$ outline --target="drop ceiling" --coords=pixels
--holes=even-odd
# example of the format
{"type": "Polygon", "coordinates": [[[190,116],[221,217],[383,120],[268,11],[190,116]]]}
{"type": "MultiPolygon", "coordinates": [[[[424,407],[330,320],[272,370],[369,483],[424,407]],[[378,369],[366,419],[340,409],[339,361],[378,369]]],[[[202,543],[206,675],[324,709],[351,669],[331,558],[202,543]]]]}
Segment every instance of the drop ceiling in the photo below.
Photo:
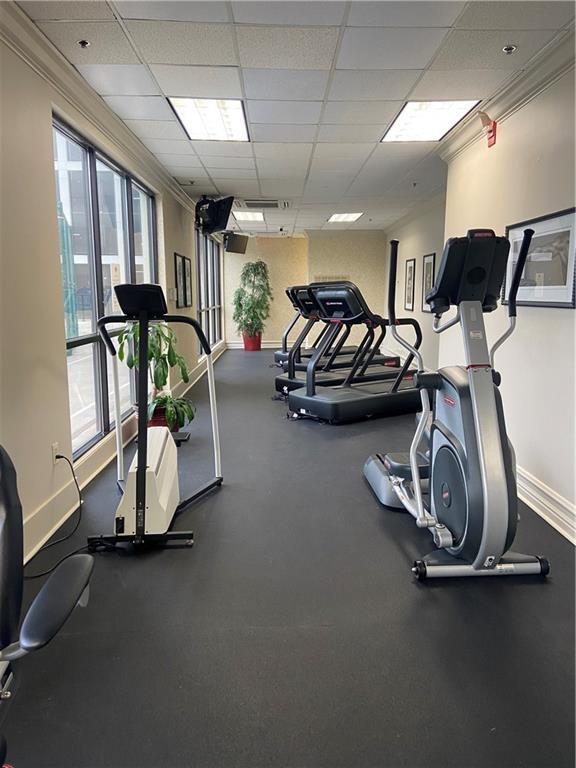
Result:
{"type": "Polygon", "coordinates": [[[444,188],[447,168],[438,155],[439,143],[381,144],[380,140],[407,100],[477,99],[481,102],[495,95],[573,23],[574,5],[570,2],[417,2],[410,0],[399,2],[285,2],[278,0],[251,2],[192,2],[163,0],[159,2],[35,2],[24,0],[18,4],[191,197],[233,195],[238,198],[278,198],[291,202],[287,211],[266,211],[263,224],[244,225],[244,231],[293,233],[309,229],[383,229],[444,188]],[[167,97],[243,99],[250,143],[189,141],[168,103],[167,97]],[[327,224],[332,213],[361,212],[365,214],[355,223],[327,224]],[[518,47],[509,57],[501,49],[509,43],[518,47]],[[77,44],[83,38],[91,43],[86,49],[77,44]]]}

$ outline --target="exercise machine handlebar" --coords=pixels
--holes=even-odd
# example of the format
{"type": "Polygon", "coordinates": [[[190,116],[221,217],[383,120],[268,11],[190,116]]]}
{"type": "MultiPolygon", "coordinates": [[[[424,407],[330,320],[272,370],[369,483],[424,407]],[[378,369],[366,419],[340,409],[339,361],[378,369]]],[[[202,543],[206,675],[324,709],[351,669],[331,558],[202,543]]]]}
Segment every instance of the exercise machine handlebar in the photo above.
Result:
{"type": "MultiPolygon", "coordinates": [[[[117,323],[137,322],[137,319],[126,315],[109,315],[98,319],[97,324],[99,333],[111,356],[116,356],[117,352],[111,337],[106,326],[110,324],[117,323]]],[[[176,315],[166,315],[155,319],[151,318],[151,321],[173,323],[182,323],[190,325],[194,330],[206,355],[211,355],[211,349],[208,341],[200,325],[195,319],[184,316],[176,315]]]]}
{"type": "Polygon", "coordinates": [[[534,229],[525,229],[517,262],[511,282],[508,300],[509,306],[508,317],[516,317],[517,312],[516,307],[516,300],[521,278],[526,262],[531,241],[534,234],[534,229]]]}
{"type": "Polygon", "coordinates": [[[390,259],[389,274],[388,297],[388,313],[390,325],[394,326],[396,324],[395,303],[396,284],[397,274],[397,264],[399,240],[390,240],[390,259]]]}
{"type": "Polygon", "coordinates": [[[411,318],[404,320],[398,320],[395,311],[395,302],[398,252],[399,240],[390,240],[390,258],[388,292],[388,308],[389,322],[394,339],[408,351],[409,355],[402,369],[402,377],[406,372],[413,359],[416,359],[418,371],[424,371],[424,365],[422,355],[419,350],[422,339],[422,334],[419,324],[411,318]],[[412,345],[398,333],[397,326],[408,324],[414,326],[416,337],[416,343],[412,345]]]}
{"type": "Polygon", "coordinates": [[[517,312],[516,301],[521,278],[526,262],[531,241],[535,231],[531,229],[525,229],[523,238],[518,258],[511,282],[508,300],[508,307],[509,325],[502,335],[496,340],[490,350],[490,365],[494,369],[495,353],[512,334],[515,328],[517,312]]]}

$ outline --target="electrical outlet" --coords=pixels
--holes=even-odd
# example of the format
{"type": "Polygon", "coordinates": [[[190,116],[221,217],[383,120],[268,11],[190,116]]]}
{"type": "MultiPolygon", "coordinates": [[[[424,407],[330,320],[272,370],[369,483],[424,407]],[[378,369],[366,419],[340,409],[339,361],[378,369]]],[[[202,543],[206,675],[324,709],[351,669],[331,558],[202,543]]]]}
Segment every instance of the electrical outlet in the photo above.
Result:
{"type": "Polygon", "coordinates": [[[56,465],[58,460],[56,456],[60,453],[59,444],[58,442],[54,442],[51,447],[52,451],[52,461],[53,465],[56,465]]]}

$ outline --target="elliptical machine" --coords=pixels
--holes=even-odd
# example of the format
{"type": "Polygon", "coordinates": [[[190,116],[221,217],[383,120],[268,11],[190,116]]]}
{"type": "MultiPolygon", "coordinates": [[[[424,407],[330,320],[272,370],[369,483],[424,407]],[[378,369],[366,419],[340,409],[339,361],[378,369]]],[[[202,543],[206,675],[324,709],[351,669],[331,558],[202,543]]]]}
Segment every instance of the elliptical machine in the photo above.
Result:
{"type": "Polygon", "coordinates": [[[388,301],[390,324],[394,338],[414,356],[419,367],[413,382],[420,391],[422,411],[409,453],[374,454],[365,462],[364,475],[381,503],[390,507],[403,507],[412,514],[418,527],[429,529],[438,549],[415,562],[412,571],[418,579],[446,577],[523,575],[548,575],[550,565],[545,558],[511,552],[518,519],[515,454],[507,436],[499,387],[501,376],[493,368],[495,352],[513,332],[516,320],[516,296],[533,232],[526,229],[511,284],[508,303],[509,327],[488,351],[483,315],[496,309],[506,269],[510,246],[508,238],[496,236],[491,229],[469,230],[466,237],[449,239],[445,246],[437,278],[426,300],[434,314],[433,329],[438,334],[457,324],[462,327],[466,365],[442,368],[435,373],[426,373],[420,352],[399,335],[395,315],[395,291],[397,268],[398,240],[391,241],[388,301]],[[442,316],[452,305],[457,308],[456,315],[442,324],[442,316]],[[429,442],[424,451],[420,450],[428,427],[430,431],[429,442]]]}

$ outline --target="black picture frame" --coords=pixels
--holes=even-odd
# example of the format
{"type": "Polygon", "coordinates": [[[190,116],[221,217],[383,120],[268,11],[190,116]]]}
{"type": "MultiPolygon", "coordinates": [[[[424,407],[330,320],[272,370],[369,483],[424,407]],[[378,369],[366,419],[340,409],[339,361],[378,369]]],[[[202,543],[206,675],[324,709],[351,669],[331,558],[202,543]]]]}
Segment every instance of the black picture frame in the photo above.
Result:
{"type": "Polygon", "coordinates": [[[435,269],[436,253],[435,252],[424,255],[422,267],[422,301],[421,308],[422,312],[431,312],[431,309],[425,300],[426,294],[430,291],[434,284],[435,278],[435,269]]]}
{"type": "Polygon", "coordinates": [[[193,306],[193,295],[192,272],[192,260],[188,257],[183,257],[184,261],[184,283],[185,305],[188,308],[193,306]]]}
{"type": "MultiPolygon", "coordinates": [[[[515,262],[512,256],[514,245],[520,241],[525,228],[529,227],[535,230],[532,243],[537,242],[538,237],[546,234],[546,227],[538,227],[544,223],[571,217],[572,221],[564,225],[569,233],[567,250],[566,281],[563,288],[558,286],[558,294],[563,290],[570,297],[566,300],[559,300],[555,298],[543,299],[541,295],[544,288],[552,288],[556,286],[543,286],[536,284],[533,291],[534,298],[527,298],[526,292],[531,286],[523,286],[521,282],[516,305],[523,306],[576,309],[576,208],[573,207],[535,218],[508,225],[506,229],[506,236],[511,240],[511,254],[509,258],[502,289],[502,303],[507,305],[507,288],[515,262]]],[[[529,259],[532,248],[531,244],[529,259]]]]}
{"type": "Polygon", "coordinates": [[[186,307],[185,280],[184,261],[185,257],[175,252],[174,255],[175,282],[176,292],[176,308],[182,308],[186,307]]]}
{"type": "Polygon", "coordinates": [[[416,259],[408,259],[405,264],[404,302],[404,311],[414,311],[415,282],[416,274],[416,259]]]}

